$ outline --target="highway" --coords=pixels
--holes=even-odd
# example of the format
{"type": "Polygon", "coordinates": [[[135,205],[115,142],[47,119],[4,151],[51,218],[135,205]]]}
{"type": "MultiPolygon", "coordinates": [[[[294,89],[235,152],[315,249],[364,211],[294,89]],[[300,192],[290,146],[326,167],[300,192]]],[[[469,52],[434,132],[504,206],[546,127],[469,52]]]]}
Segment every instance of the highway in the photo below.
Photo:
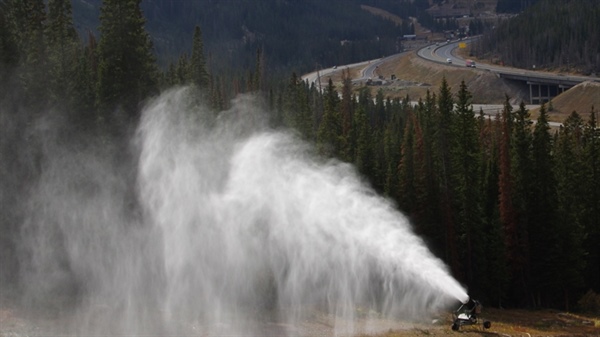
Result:
{"type": "Polygon", "coordinates": [[[366,61],[348,65],[340,66],[336,66],[328,68],[323,68],[313,72],[304,75],[300,78],[304,81],[306,81],[311,84],[314,83],[318,85],[319,77],[329,76],[337,72],[342,72],[344,69],[367,66],[361,70],[361,76],[364,77],[366,69],[370,67],[372,63],[373,64],[380,64],[382,59],[376,59],[374,60],[366,61]]]}
{"type": "Polygon", "coordinates": [[[320,77],[325,77],[349,68],[361,68],[360,73],[360,77],[351,79],[353,83],[359,82],[363,83],[370,79],[374,79],[376,77],[375,72],[379,66],[385,63],[394,61],[399,58],[408,54],[408,51],[382,58],[366,61],[348,65],[325,68],[319,70],[302,76],[302,81],[308,81],[308,83],[313,83],[318,84],[317,80],[320,77]]]}
{"type": "MultiPolygon", "coordinates": [[[[482,63],[478,63],[476,66],[477,69],[494,72],[499,76],[512,79],[553,84],[562,84],[572,86],[585,81],[600,81],[600,77],[580,76],[568,74],[561,74],[539,71],[522,69],[482,63]]],[[[461,41],[454,41],[438,45],[429,45],[417,51],[418,56],[429,61],[446,64],[450,66],[459,67],[466,67],[466,60],[456,55],[454,52],[458,47],[460,42],[470,43],[475,39],[466,39],[461,41]],[[451,64],[447,63],[447,59],[452,60],[451,64]]]]}

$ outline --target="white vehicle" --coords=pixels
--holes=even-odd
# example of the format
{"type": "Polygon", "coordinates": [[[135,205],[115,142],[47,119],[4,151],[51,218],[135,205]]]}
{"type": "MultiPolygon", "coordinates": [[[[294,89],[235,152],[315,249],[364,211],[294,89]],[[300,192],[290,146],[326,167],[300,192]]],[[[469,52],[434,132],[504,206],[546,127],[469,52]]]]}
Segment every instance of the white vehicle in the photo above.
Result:
{"type": "Polygon", "coordinates": [[[447,63],[451,64],[452,63],[452,59],[451,58],[447,58],[446,61],[447,63]]]}

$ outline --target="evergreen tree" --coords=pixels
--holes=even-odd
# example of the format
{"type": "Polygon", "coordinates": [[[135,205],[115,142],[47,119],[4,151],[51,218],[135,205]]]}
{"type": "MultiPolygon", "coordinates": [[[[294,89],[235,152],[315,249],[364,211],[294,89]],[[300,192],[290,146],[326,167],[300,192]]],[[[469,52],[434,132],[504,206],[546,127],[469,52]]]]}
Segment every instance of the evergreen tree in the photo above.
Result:
{"type": "Polygon", "coordinates": [[[511,273],[515,274],[519,273],[522,267],[522,258],[519,251],[518,227],[515,208],[513,203],[514,193],[514,185],[511,155],[511,141],[513,129],[513,122],[512,107],[507,96],[505,101],[501,119],[502,127],[502,137],[499,145],[500,149],[500,153],[499,194],[499,210],[500,220],[502,224],[507,253],[508,261],[513,269],[511,273]]]}
{"type": "Polygon", "coordinates": [[[38,112],[46,106],[47,98],[48,76],[46,76],[47,65],[46,58],[46,47],[47,45],[44,32],[46,19],[46,15],[45,6],[43,0],[13,0],[8,2],[11,9],[11,20],[14,25],[16,37],[18,42],[20,58],[20,76],[25,95],[24,100],[29,107],[38,112]]]}
{"type": "Polygon", "coordinates": [[[478,287],[482,292],[480,298],[490,303],[496,303],[500,307],[506,296],[506,291],[508,287],[508,274],[506,258],[505,237],[499,214],[499,187],[500,163],[499,144],[502,140],[502,130],[498,119],[494,121],[484,116],[481,110],[477,120],[480,142],[482,150],[480,151],[481,175],[482,218],[483,234],[479,239],[484,242],[485,248],[483,275],[479,274],[478,287]]]}
{"type": "Polygon", "coordinates": [[[372,177],[372,165],[373,161],[372,144],[373,140],[372,135],[372,129],[368,119],[367,112],[368,111],[372,101],[370,93],[366,88],[360,91],[358,106],[355,115],[354,114],[355,120],[354,122],[356,130],[356,149],[354,157],[354,162],[360,172],[368,177],[372,177]]]}
{"type": "Polygon", "coordinates": [[[0,101],[9,93],[8,89],[13,86],[12,75],[18,66],[19,58],[19,51],[15,31],[14,22],[11,13],[12,10],[10,1],[1,1],[0,4],[0,101]]]}
{"type": "Polygon", "coordinates": [[[460,275],[458,253],[456,243],[456,221],[452,203],[455,197],[452,190],[452,174],[450,146],[453,142],[453,138],[451,130],[453,129],[453,100],[451,91],[445,78],[443,77],[438,98],[437,125],[435,138],[437,151],[436,156],[436,172],[438,172],[440,188],[440,207],[445,238],[444,249],[444,256],[447,262],[451,267],[455,275],[460,275]]]}
{"type": "Polygon", "coordinates": [[[532,198],[531,194],[532,188],[533,171],[532,160],[532,139],[530,114],[522,101],[518,109],[514,114],[513,131],[511,137],[511,174],[513,181],[512,196],[512,204],[514,208],[514,215],[517,226],[517,246],[513,252],[514,264],[512,274],[512,283],[510,288],[514,293],[509,295],[516,301],[522,302],[520,304],[525,305],[523,302],[530,290],[531,282],[529,271],[531,262],[530,257],[529,229],[531,204],[532,198]]]}
{"type": "Polygon", "coordinates": [[[555,210],[557,205],[556,184],[554,170],[554,159],[552,154],[553,142],[547,117],[547,111],[543,103],[534,129],[532,143],[532,179],[530,199],[528,202],[530,206],[529,234],[531,267],[531,283],[536,286],[532,291],[533,306],[550,305],[555,293],[560,291],[557,287],[556,275],[560,275],[561,271],[555,268],[554,261],[558,259],[556,248],[559,238],[556,229],[556,214],[555,210]]]}
{"type": "MultiPolygon", "coordinates": [[[[436,103],[437,100],[436,95],[427,91],[425,100],[418,105],[416,113],[420,128],[422,132],[423,172],[417,175],[422,175],[424,180],[424,212],[420,217],[420,225],[421,231],[432,243],[432,249],[440,256],[444,256],[445,238],[445,231],[441,224],[443,224],[440,197],[440,186],[436,158],[437,152],[434,147],[438,144],[437,139],[439,124],[437,124],[439,115],[436,103]]],[[[418,149],[420,141],[416,132],[416,143],[418,149]]]]}
{"type": "Polygon", "coordinates": [[[315,125],[309,104],[310,90],[307,84],[298,77],[295,72],[292,75],[286,90],[285,99],[283,103],[284,117],[284,121],[285,125],[294,128],[307,140],[314,140],[314,135],[313,130],[315,125]]]}
{"type": "Polygon", "coordinates": [[[140,8],[140,0],[104,0],[101,9],[99,30],[101,34],[98,46],[98,72],[97,103],[104,119],[110,124],[117,124],[122,121],[128,124],[138,118],[140,112],[139,103],[157,90],[157,68],[153,54],[151,40],[144,28],[145,21],[140,8]]]}
{"type": "Polygon", "coordinates": [[[565,120],[559,134],[556,155],[556,167],[557,195],[558,199],[556,229],[559,239],[555,248],[558,252],[554,264],[555,268],[561,270],[561,277],[557,279],[557,290],[563,291],[565,309],[569,310],[570,295],[572,291],[581,289],[583,285],[583,271],[585,262],[584,239],[584,230],[582,222],[585,211],[584,207],[586,202],[585,196],[587,179],[582,161],[583,157],[583,133],[584,123],[578,113],[574,112],[565,120]]]}
{"type": "Polygon", "coordinates": [[[339,98],[337,92],[334,87],[331,79],[329,79],[328,84],[323,95],[325,99],[323,116],[318,130],[317,141],[319,153],[327,157],[337,157],[341,152],[342,125],[338,113],[339,98]]]}
{"type": "Polygon", "coordinates": [[[466,281],[476,287],[479,276],[484,276],[485,267],[483,242],[475,238],[483,236],[482,225],[482,216],[480,183],[478,179],[480,177],[479,146],[477,127],[475,116],[471,103],[472,96],[467,89],[466,84],[462,81],[458,92],[455,112],[456,118],[452,125],[453,139],[451,151],[452,179],[455,210],[459,234],[462,239],[461,244],[461,255],[465,264],[466,281]]]}
{"type": "Polygon", "coordinates": [[[341,155],[341,159],[350,162],[352,157],[352,149],[351,134],[353,122],[355,99],[352,93],[352,82],[349,74],[349,70],[344,70],[342,77],[343,84],[341,94],[340,110],[342,133],[342,144],[343,150],[341,155]]]}
{"type": "Polygon", "coordinates": [[[584,184],[583,188],[585,189],[582,207],[584,212],[581,218],[581,222],[587,235],[585,239],[584,246],[587,253],[586,260],[586,285],[596,292],[600,292],[600,245],[597,244],[600,242],[600,130],[597,124],[597,114],[593,106],[590,113],[590,117],[584,128],[584,145],[582,158],[584,174],[584,184]]]}
{"type": "Polygon", "coordinates": [[[48,44],[48,56],[50,71],[50,97],[51,101],[60,103],[62,105],[74,109],[75,97],[75,88],[76,66],[79,60],[78,52],[80,52],[79,43],[72,19],[71,0],[48,0],[48,24],[46,28],[46,33],[48,44]]]}
{"type": "Polygon", "coordinates": [[[415,157],[415,129],[414,131],[416,122],[415,117],[410,115],[405,126],[402,144],[401,147],[401,159],[398,168],[399,189],[398,196],[399,205],[401,209],[410,215],[412,215],[414,211],[414,205],[416,200],[415,173],[415,165],[414,161],[415,157]]]}
{"type": "Polygon", "coordinates": [[[88,37],[88,45],[80,48],[75,74],[75,83],[73,96],[74,100],[73,106],[77,109],[74,118],[75,122],[87,128],[98,126],[99,118],[96,108],[96,89],[98,74],[98,63],[96,50],[97,44],[94,35],[90,33],[88,37]]]}
{"type": "Polygon", "coordinates": [[[199,26],[196,26],[194,31],[191,58],[189,68],[192,83],[200,89],[208,89],[210,85],[210,76],[208,72],[206,67],[206,63],[204,55],[204,45],[203,41],[202,32],[199,26]]]}

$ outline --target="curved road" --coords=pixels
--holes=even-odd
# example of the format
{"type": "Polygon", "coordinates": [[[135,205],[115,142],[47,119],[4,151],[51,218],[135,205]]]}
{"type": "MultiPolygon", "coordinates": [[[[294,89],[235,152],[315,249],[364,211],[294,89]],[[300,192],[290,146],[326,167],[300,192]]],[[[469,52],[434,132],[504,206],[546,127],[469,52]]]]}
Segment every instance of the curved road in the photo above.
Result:
{"type": "Polygon", "coordinates": [[[407,52],[403,52],[386,57],[358,63],[336,67],[326,68],[304,75],[301,77],[303,81],[308,81],[308,83],[314,83],[319,85],[319,77],[329,76],[337,72],[348,68],[352,68],[364,66],[360,71],[360,77],[358,78],[352,79],[352,82],[365,82],[376,77],[375,72],[378,67],[384,63],[391,62],[409,53],[408,50],[407,52]]]}
{"type": "MultiPolygon", "coordinates": [[[[493,72],[499,75],[506,75],[533,78],[542,81],[566,81],[571,82],[600,81],[600,78],[596,77],[558,74],[540,71],[529,70],[495,65],[482,63],[477,63],[476,68],[493,72]]],[[[442,63],[458,67],[466,67],[466,60],[459,57],[453,51],[458,48],[459,43],[463,42],[468,43],[472,42],[475,38],[459,41],[455,41],[439,45],[430,45],[417,51],[417,55],[422,58],[433,62],[442,63]],[[452,64],[447,63],[447,59],[451,60],[452,64]]]]}

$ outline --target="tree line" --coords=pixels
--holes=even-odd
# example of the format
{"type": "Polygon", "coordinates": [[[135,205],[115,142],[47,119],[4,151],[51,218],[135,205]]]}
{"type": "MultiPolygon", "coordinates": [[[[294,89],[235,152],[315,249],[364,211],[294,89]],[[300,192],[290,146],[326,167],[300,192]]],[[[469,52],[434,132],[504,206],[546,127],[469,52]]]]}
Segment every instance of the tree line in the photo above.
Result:
{"type": "Polygon", "coordinates": [[[416,232],[425,239],[432,251],[447,263],[453,274],[468,287],[470,295],[490,305],[524,307],[554,307],[573,308],[585,292],[600,292],[600,185],[600,142],[595,109],[580,114],[574,111],[559,129],[550,129],[545,105],[534,124],[524,104],[515,109],[506,98],[503,111],[494,118],[473,111],[471,94],[463,81],[455,94],[444,79],[438,93],[431,92],[414,106],[408,97],[401,99],[386,98],[380,90],[373,96],[369,88],[354,89],[347,72],[339,89],[330,81],[323,91],[294,74],[282,83],[270,80],[265,68],[265,55],[258,48],[254,67],[228,81],[207,71],[201,28],[195,27],[191,55],[183,54],[164,71],[159,71],[140,8],[140,0],[105,0],[101,12],[100,39],[90,36],[84,44],[78,39],[72,24],[70,0],[48,0],[46,8],[43,0],[3,0],[0,15],[0,121],[4,130],[0,138],[2,162],[1,195],[0,243],[2,247],[0,279],[14,285],[19,266],[15,259],[19,230],[18,195],[26,195],[28,182],[40,175],[41,143],[30,126],[34,120],[63,111],[71,132],[87,137],[100,137],[106,142],[121,142],[139,119],[141,102],[165,88],[175,85],[192,85],[198,96],[217,112],[227,108],[229,99],[238,93],[251,92],[265,99],[272,126],[296,129],[324,157],[352,163],[376,190],[390,198],[410,219],[416,232]]]}

